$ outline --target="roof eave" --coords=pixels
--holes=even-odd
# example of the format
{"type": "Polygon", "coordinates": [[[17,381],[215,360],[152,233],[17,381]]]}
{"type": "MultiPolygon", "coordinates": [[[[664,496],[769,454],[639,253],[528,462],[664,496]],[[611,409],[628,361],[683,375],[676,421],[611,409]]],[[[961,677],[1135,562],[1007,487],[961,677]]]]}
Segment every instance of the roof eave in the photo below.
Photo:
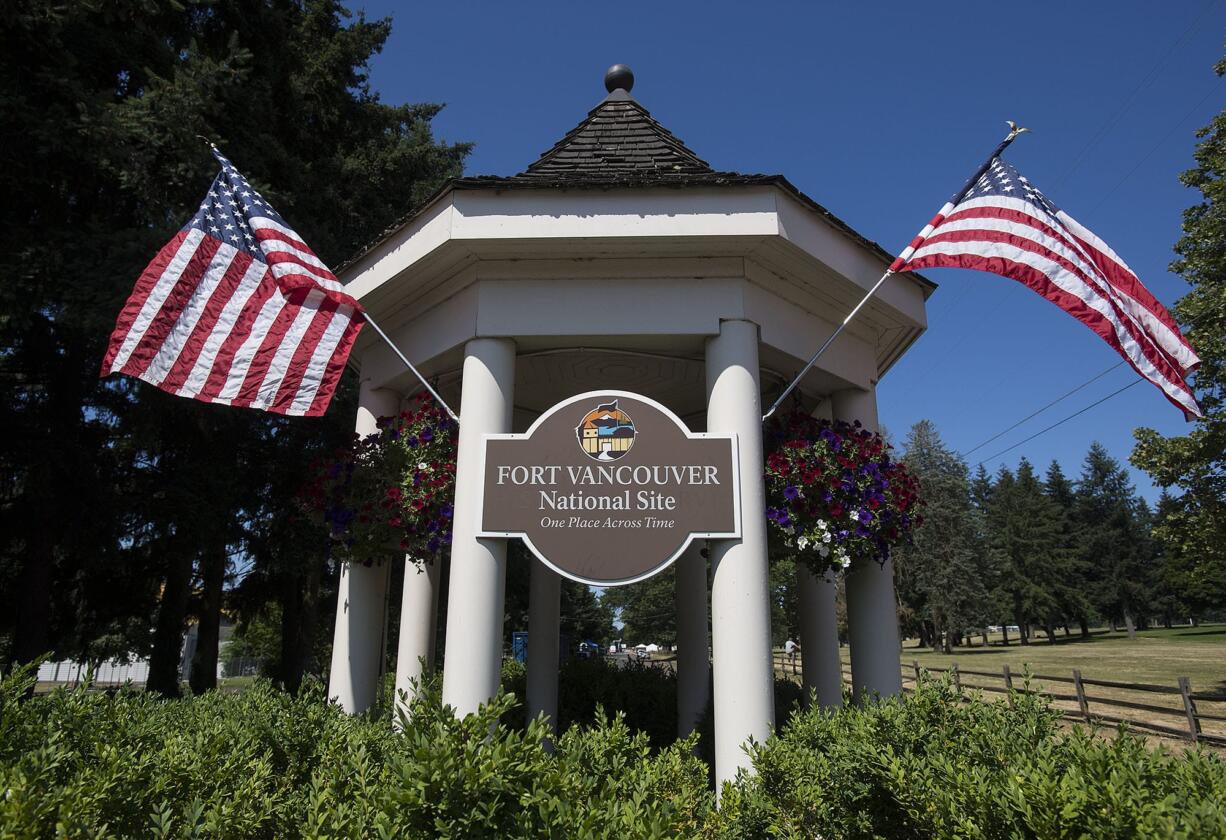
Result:
{"type": "MultiPolygon", "coordinates": [[[[544,190],[595,189],[606,191],[616,189],[641,189],[669,187],[678,189],[697,186],[721,188],[770,185],[780,188],[841,232],[882,259],[888,265],[895,257],[878,243],[866,237],[795,186],[784,175],[750,175],[714,172],[703,176],[667,176],[607,178],[574,178],[565,180],[518,176],[472,176],[449,179],[419,207],[389,227],[373,241],[358,251],[336,270],[336,274],[343,277],[365,257],[420,217],[426,215],[453,191],[487,190],[493,192],[524,189],[544,190]]],[[[923,289],[926,301],[939,285],[917,272],[907,272],[923,289]]]]}

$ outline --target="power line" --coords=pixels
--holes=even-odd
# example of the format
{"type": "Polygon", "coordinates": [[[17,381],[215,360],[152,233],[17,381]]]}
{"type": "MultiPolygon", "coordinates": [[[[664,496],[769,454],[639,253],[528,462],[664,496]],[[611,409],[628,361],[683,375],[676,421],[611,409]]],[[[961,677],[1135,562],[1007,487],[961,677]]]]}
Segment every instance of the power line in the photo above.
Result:
{"type": "Polygon", "coordinates": [[[1217,0],[1210,0],[1201,11],[1192,21],[1135,87],[1115,113],[1106,121],[1081,150],[1070,167],[1059,180],[1056,185],[1057,190],[1064,185],[1092,148],[1096,146],[1119,122],[1127,112],[1142,89],[1154,80],[1176,49],[1194,32],[1201,21],[1216,4],[1217,0]]]}
{"type": "Polygon", "coordinates": [[[1069,421],[1138,384],[1146,380],[1136,379],[1126,385],[1043,429],[1024,439],[978,462],[977,466],[981,466],[1023,445],[1069,421]]]}
{"type": "Polygon", "coordinates": [[[1074,388],[1001,431],[959,455],[964,458],[979,449],[994,441],[1067,398],[1123,365],[1125,361],[1120,361],[1107,368],[1074,388]]]}
{"type": "MultiPolygon", "coordinates": [[[[994,435],[981,443],[962,453],[959,453],[961,457],[965,457],[980,448],[995,440],[1081,390],[1108,373],[1124,365],[1126,361],[1122,360],[1094,376],[1010,426],[1001,432],[994,435]]],[[[1212,310],[1205,310],[1198,316],[1188,321],[1184,326],[1185,333],[1197,328],[1199,322],[1210,314],[1212,310]]],[[[1014,446],[1019,446],[1044,432],[1040,432],[1014,446]]],[[[1139,379],[1131,383],[1128,387],[1139,382],[1148,380],[1139,379]]],[[[981,464],[996,457],[992,457],[980,462],[981,464]]],[[[1065,421],[1060,422],[1048,428],[1052,428],[1065,421]]],[[[1102,399],[1109,399],[1114,393],[1102,399]]],[[[1004,454],[1005,450],[998,454],[1004,454]]],[[[1125,389],[1120,389],[1117,393],[1125,389]]]]}
{"type": "Polygon", "coordinates": [[[1095,206],[1089,212],[1090,216],[1127,180],[1162,146],[1166,143],[1183,124],[1191,116],[1211,97],[1219,92],[1221,83],[1219,79],[1213,86],[1201,99],[1178,120],[1172,123],[1170,130],[1142,157],[1135,164],[1111,189],[1106,192],[1095,206]]]}

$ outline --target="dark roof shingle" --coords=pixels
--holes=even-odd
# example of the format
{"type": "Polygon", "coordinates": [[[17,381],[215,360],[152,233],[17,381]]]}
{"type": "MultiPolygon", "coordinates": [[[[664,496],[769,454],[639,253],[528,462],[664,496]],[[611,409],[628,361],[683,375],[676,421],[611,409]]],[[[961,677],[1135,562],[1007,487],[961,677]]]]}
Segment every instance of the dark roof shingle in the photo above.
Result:
{"type": "Polygon", "coordinates": [[[689,175],[712,173],[712,168],[659,123],[624,90],[618,89],[608,95],[587,117],[523,172],[513,177],[517,179],[542,179],[554,181],[562,178],[616,180],[626,177],[639,178],[663,175],[689,175]]]}

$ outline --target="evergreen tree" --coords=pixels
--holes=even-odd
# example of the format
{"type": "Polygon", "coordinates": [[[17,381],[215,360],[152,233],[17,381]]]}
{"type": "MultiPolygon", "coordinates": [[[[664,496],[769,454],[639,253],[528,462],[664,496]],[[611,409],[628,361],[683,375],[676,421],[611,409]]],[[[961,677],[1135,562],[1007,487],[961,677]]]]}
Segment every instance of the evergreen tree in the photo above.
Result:
{"type": "Polygon", "coordinates": [[[671,566],[664,571],[646,580],[625,586],[612,587],[605,590],[603,600],[611,609],[615,610],[623,626],[621,638],[630,644],[651,643],[670,646],[676,642],[675,592],[674,587],[675,567],[671,566]]]}
{"type": "Polygon", "coordinates": [[[990,518],[993,546],[1002,560],[1000,593],[1020,631],[1021,643],[1030,644],[1032,622],[1043,622],[1050,630],[1054,616],[1059,614],[1058,581],[1066,574],[1067,554],[1061,545],[1062,533],[1058,509],[1045,494],[1031,464],[1023,458],[1015,475],[1002,466],[992,493],[990,518]]]}
{"type": "MultiPolygon", "coordinates": [[[[1180,491],[1166,501],[1154,531],[1163,544],[1164,556],[1176,558],[1189,608],[1197,612],[1226,605],[1226,110],[1197,133],[1202,139],[1195,152],[1196,167],[1181,174],[1182,183],[1200,192],[1202,201],[1184,212],[1183,237],[1174,245],[1178,256],[1170,267],[1193,287],[1174,307],[1174,316],[1186,326],[1185,333],[1202,361],[1194,380],[1196,395],[1205,415],[1187,435],[1164,438],[1150,428],[1137,428],[1132,463],[1150,474],[1158,485],[1180,491]]],[[[1226,59],[1214,67],[1219,76],[1226,75],[1226,59]]]]}
{"type": "Polygon", "coordinates": [[[1212,593],[1197,589],[1197,572],[1198,565],[1183,552],[1179,543],[1165,540],[1161,536],[1169,518],[1178,515],[1180,508],[1178,500],[1164,489],[1160,494],[1153,516],[1153,548],[1155,553],[1154,588],[1151,599],[1155,612],[1169,628],[1176,617],[1195,617],[1196,607],[1200,607],[1206,602],[1212,603],[1212,593]]]}
{"type": "Polygon", "coordinates": [[[971,502],[979,512],[986,516],[990,503],[993,486],[992,481],[983,463],[979,463],[970,485],[971,502]]]}
{"type": "Polygon", "coordinates": [[[1147,533],[1144,519],[1148,509],[1142,510],[1126,472],[1099,442],[1093,442],[1087,455],[1076,488],[1075,515],[1080,536],[1079,554],[1083,563],[1092,570],[1090,598],[1105,617],[1123,620],[1130,638],[1135,638],[1136,617],[1146,606],[1147,533]]]}
{"type": "Polygon", "coordinates": [[[560,619],[560,632],[569,637],[573,645],[590,640],[605,645],[615,637],[613,622],[613,612],[610,606],[604,603],[589,586],[563,578],[561,590],[560,619]]]}
{"type": "Polygon", "coordinates": [[[933,424],[925,420],[913,425],[906,440],[904,461],[919,481],[921,497],[924,501],[923,524],[914,531],[912,544],[895,551],[900,580],[908,581],[906,588],[916,591],[925,618],[933,629],[932,645],[940,644],[945,653],[951,652],[953,640],[967,628],[982,621],[988,596],[979,574],[979,559],[983,550],[976,522],[977,514],[971,502],[967,468],[965,462],[945,446],[933,424]]]}
{"type": "Polygon", "coordinates": [[[469,146],[435,142],[429,126],[440,106],[385,106],[369,89],[366,64],[388,38],[390,22],[354,18],[335,0],[158,4],[120,0],[100,11],[93,5],[44,2],[25,3],[0,18],[4,49],[0,56],[0,120],[21,129],[22,141],[6,144],[0,191],[14,199],[0,205],[0,366],[0,423],[16,432],[0,441],[0,466],[8,479],[0,500],[0,660],[28,661],[50,650],[96,656],[122,652],[151,655],[151,689],[177,694],[177,664],[185,621],[194,612],[202,630],[198,689],[210,687],[223,590],[235,557],[283,570],[299,584],[270,588],[279,598],[320,600],[315,576],[324,563],[322,539],[305,556],[296,534],[268,525],[293,514],[293,492],[263,498],[260,490],[299,486],[313,454],[342,444],[353,426],[351,382],[324,419],[292,419],[182,400],[126,378],[97,379],[100,361],[116,315],[144,265],[195,210],[217,167],[196,134],[212,137],[328,263],[341,262],[459,170],[469,146]]]}
{"type": "Polygon", "coordinates": [[[1048,467],[1043,484],[1043,492],[1052,502],[1052,514],[1058,523],[1063,573],[1057,583],[1055,595],[1059,605],[1061,622],[1066,623],[1076,619],[1083,638],[1089,638],[1089,614],[1091,607],[1086,593],[1089,589],[1085,566],[1078,555],[1074,516],[1075,494],[1073,484],[1065,475],[1058,461],[1053,460],[1048,467]]]}

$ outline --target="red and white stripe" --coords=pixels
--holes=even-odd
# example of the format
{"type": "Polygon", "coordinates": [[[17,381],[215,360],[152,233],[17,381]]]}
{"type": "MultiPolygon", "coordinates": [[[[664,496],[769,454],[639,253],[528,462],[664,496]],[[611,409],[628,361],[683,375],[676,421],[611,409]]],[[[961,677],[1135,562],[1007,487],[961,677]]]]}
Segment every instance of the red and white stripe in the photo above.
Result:
{"type": "Polygon", "coordinates": [[[990,272],[1021,282],[1091,328],[1188,416],[1203,416],[1185,378],[1200,362],[1168,312],[1108,246],[1061,210],[1053,214],[1028,198],[986,195],[946,204],[893,263],[892,272],[935,267],[967,268],[990,272]]]}
{"type": "Polygon", "coordinates": [[[325,412],[363,321],[361,309],[331,272],[292,231],[262,216],[249,219],[267,263],[193,228],[187,228],[170,241],[149,264],[121,312],[102,365],[102,375],[118,372],[135,376],[170,393],[204,401],[256,408],[280,414],[318,416],[325,412]]]}

